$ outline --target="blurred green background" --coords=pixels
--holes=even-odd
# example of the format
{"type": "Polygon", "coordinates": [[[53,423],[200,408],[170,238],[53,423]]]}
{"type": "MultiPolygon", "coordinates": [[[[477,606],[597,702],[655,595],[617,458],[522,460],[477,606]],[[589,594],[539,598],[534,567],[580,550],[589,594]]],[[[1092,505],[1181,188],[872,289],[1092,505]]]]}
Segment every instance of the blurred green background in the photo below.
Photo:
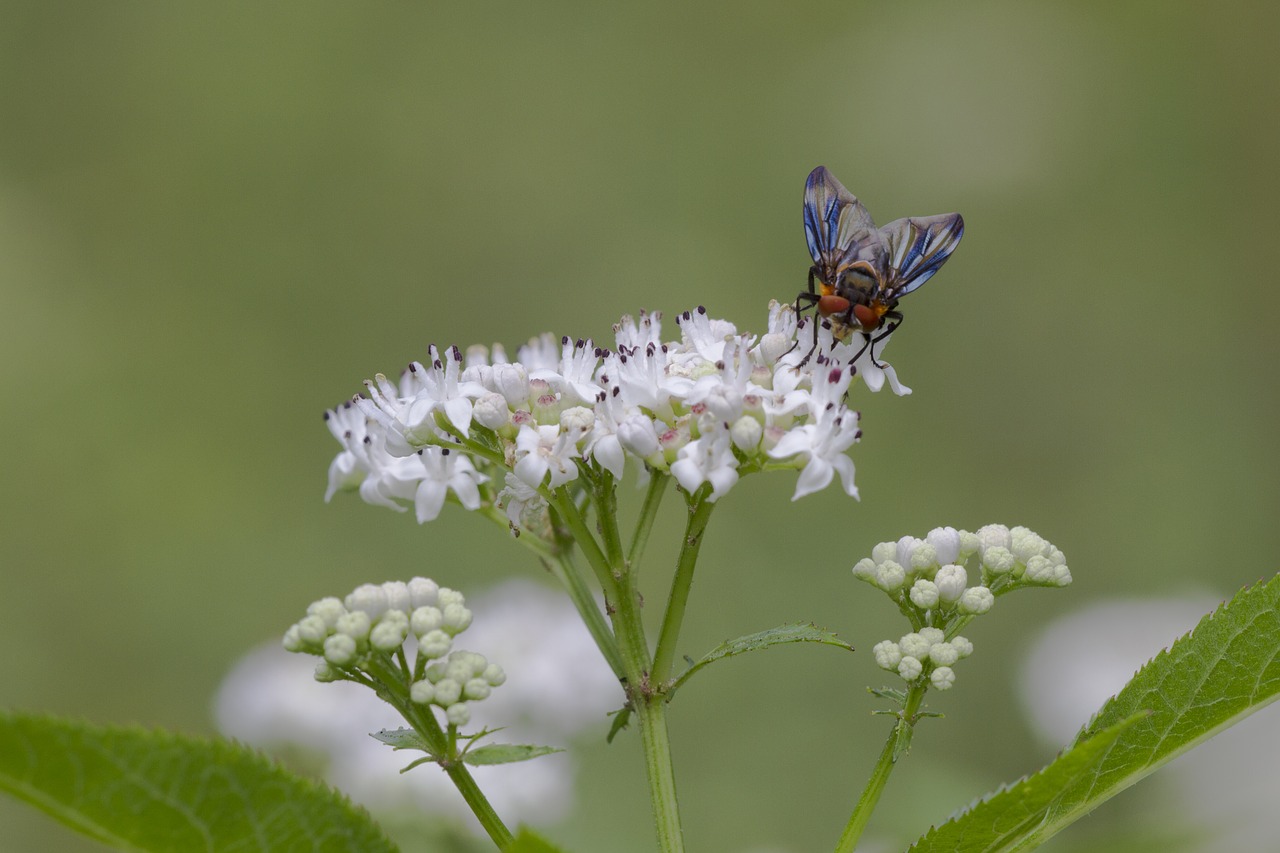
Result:
{"type": "MultiPolygon", "coordinates": [[[[1276,209],[1280,8],[1272,4],[950,3],[670,4],[155,4],[31,2],[0,5],[0,380],[7,402],[0,440],[12,455],[0,477],[0,705],[209,732],[209,696],[241,653],[281,632],[313,598],[420,572],[466,590],[539,571],[520,547],[456,508],[428,527],[349,497],[324,505],[325,470],[337,448],[319,417],[377,371],[395,372],[434,342],[518,342],[544,330],[603,339],[621,313],[705,306],[745,328],[762,329],[768,300],[793,298],[809,265],[799,218],[804,177],[824,163],[882,220],[960,210],[968,223],[963,245],[940,276],[903,304],[909,319],[888,354],[914,396],[857,394],[865,435],[855,454],[862,502],[833,489],[791,504],[791,476],[751,477],[726,499],[709,530],[682,653],[788,620],[815,619],[864,648],[900,630],[898,618],[847,573],[875,542],[941,525],[1028,524],[1065,550],[1077,582],[1068,592],[1016,595],[970,633],[981,653],[960,671],[960,689],[932,701],[949,719],[924,726],[871,828],[891,848],[991,787],[1047,761],[1012,697],[1020,654],[1039,623],[1101,596],[1207,588],[1223,596],[1273,571],[1278,545],[1276,209]]],[[[886,732],[863,685],[881,682],[868,656],[790,647],[713,668],[675,704],[670,718],[690,849],[829,849],[886,732]]],[[[608,747],[589,737],[578,814],[547,832],[576,851],[651,849],[636,737],[608,747]]],[[[2,850],[84,850],[42,816],[4,800],[2,850]]],[[[1158,782],[1127,793],[1059,842],[1065,851],[1159,805],[1158,782]]],[[[656,536],[647,589],[661,595],[681,518],[670,500],[656,536]]]]}

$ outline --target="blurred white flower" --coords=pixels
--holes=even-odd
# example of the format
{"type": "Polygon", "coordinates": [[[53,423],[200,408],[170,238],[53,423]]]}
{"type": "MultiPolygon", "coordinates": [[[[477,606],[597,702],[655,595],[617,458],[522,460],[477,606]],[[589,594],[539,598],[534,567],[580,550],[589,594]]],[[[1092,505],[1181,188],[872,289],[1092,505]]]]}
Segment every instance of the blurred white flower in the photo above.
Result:
{"type": "MultiPolygon", "coordinates": [[[[262,747],[296,745],[319,752],[328,759],[327,780],[370,809],[432,809],[464,819],[480,833],[468,809],[443,772],[428,763],[402,775],[399,771],[416,755],[395,751],[369,737],[370,732],[406,726],[395,711],[366,688],[348,682],[318,683],[313,676],[314,658],[288,653],[275,641],[246,655],[225,678],[214,701],[217,726],[226,735],[262,747]]],[[[467,599],[476,619],[467,632],[468,647],[477,649],[506,672],[506,682],[482,702],[469,703],[471,729],[507,727],[490,742],[527,743],[565,747],[570,739],[589,730],[602,737],[608,722],[607,713],[623,705],[622,691],[567,598],[531,582],[517,580],[467,599]]],[[[566,752],[530,761],[471,770],[498,812],[513,824],[524,821],[544,825],[563,818],[573,807],[574,762],[566,752]]]]}

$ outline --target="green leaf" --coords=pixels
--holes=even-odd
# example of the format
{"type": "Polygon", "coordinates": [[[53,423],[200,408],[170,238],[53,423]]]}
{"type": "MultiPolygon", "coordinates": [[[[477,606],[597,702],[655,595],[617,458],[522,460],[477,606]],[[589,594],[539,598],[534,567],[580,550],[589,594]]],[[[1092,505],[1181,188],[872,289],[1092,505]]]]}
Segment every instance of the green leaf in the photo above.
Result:
{"type": "Polygon", "coordinates": [[[232,742],[190,737],[138,728],[102,727],[54,717],[0,711],[0,789],[38,808],[69,827],[117,849],[136,851],[354,851],[377,853],[397,850],[364,811],[353,806],[344,796],[316,782],[293,775],[256,752],[232,742]]]}
{"type": "Polygon", "coordinates": [[[526,827],[522,826],[513,841],[504,848],[504,853],[564,853],[563,849],[552,844],[526,827]]]}
{"type": "Polygon", "coordinates": [[[369,735],[379,741],[390,746],[395,750],[412,749],[430,753],[430,749],[420,735],[412,729],[406,728],[401,728],[393,730],[381,730],[369,735]]]}
{"type": "Polygon", "coordinates": [[[467,764],[474,766],[492,765],[519,762],[563,751],[562,749],[552,747],[531,745],[499,744],[492,744],[473,749],[466,752],[462,755],[462,760],[467,764]]]}
{"type": "Polygon", "coordinates": [[[632,712],[630,706],[626,706],[613,713],[614,718],[609,731],[606,737],[606,742],[610,744],[619,733],[628,726],[630,718],[632,712]]]}
{"type": "Polygon", "coordinates": [[[675,680],[666,691],[668,699],[696,672],[713,662],[733,656],[777,645],[806,642],[836,646],[850,651],[854,648],[831,632],[821,629],[811,624],[788,624],[724,642],[705,655],[675,680]]]}
{"type": "Polygon", "coordinates": [[[911,851],[1021,851],[1035,848],[1097,806],[1202,741],[1274,701],[1280,694],[1280,581],[1279,577],[1242,591],[1148,663],[1095,717],[1061,756],[1037,774],[991,796],[923,836],[911,851]]]}

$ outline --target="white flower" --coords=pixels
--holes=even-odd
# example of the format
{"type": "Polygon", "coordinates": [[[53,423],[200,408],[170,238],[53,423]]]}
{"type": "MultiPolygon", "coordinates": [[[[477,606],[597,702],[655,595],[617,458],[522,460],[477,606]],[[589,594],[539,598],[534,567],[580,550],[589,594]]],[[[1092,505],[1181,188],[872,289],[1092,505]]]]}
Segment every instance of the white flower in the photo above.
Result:
{"type": "Polygon", "coordinates": [[[615,386],[609,391],[601,391],[595,404],[594,422],[583,449],[583,455],[594,460],[616,478],[622,478],[625,467],[625,458],[624,447],[619,435],[620,422],[625,416],[626,407],[621,400],[621,389],[615,386]]]}
{"type": "Polygon", "coordinates": [[[699,306],[695,311],[682,313],[677,319],[677,323],[681,330],[684,344],[687,349],[693,351],[704,360],[713,364],[723,360],[726,343],[737,335],[736,327],[727,321],[713,319],[708,316],[705,308],[699,306]]]}
{"type": "Polygon", "coordinates": [[[727,429],[719,429],[680,448],[677,461],[670,466],[671,472],[686,491],[693,493],[704,483],[709,482],[713,488],[707,500],[714,502],[731,488],[739,478],[737,468],[738,462],[731,449],[730,435],[727,429]]]}
{"type": "Polygon", "coordinates": [[[444,504],[448,491],[453,491],[464,508],[475,511],[482,502],[477,484],[487,481],[487,477],[478,473],[468,457],[445,448],[427,447],[417,453],[425,475],[418,485],[414,500],[417,520],[421,523],[437,518],[444,504]]]}
{"type": "Polygon", "coordinates": [[[939,666],[931,673],[930,678],[933,687],[939,690],[945,690],[949,689],[954,685],[955,679],[954,671],[949,666],[939,666]]]}
{"type": "Polygon", "coordinates": [[[601,389],[594,376],[599,359],[599,352],[590,340],[578,340],[574,343],[566,336],[561,339],[562,355],[556,369],[537,369],[530,372],[530,379],[544,379],[572,401],[589,405],[595,402],[601,389]]]}
{"type": "Polygon", "coordinates": [[[361,453],[357,453],[354,449],[362,447],[367,431],[367,417],[351,400],[326,412],[324,416],[326,424],[334,436],[345,449],[334,458],[328,473],[328,486],[324,499],[328,503],[336,492],[357,488],[370,471],[361,453]]]}
{"type": "Polygon", "coordinates": [[[516,439],[516,461],[514,474],[531,487],[539,487],[550,472],[550,488],[555,489],[578,477],[578,469],[574,460],[581,457],[576,444],[577,436],[572,433],[562,433],[557,426],[540,426],[535,428],[528,425],[522,425],[516,439]]]}
{"type": "Polygon", "coordinates": [[[769,456],[779,460],[798,455],[808,459],[799,478],[792,501],[826,487],[837,472],[841,475],[841,484],[848,495],[857,499],[858,491],[854,483],[855,464],[845,453],[861,436],[856,413],[836,406],[823,410],[815,423],[808,423],[792,429],[769,451],[769,456]]]}

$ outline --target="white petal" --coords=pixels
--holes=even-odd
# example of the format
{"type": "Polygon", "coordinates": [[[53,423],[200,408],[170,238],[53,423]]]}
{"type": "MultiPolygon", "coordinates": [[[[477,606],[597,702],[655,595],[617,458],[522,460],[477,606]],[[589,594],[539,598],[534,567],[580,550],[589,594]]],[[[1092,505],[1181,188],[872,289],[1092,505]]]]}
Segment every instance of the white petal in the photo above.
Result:
{"type": "Polygon", "coordinates": [[[534,452],[526,455],[516,463],[514,470],[515,475],[525,483],[535,488],[541,485],[547,473],[549,467],[545,457],[538,453],[534,452]]]}
{"type": "Polygon", "coordinates": [[[801,472],[797,482],[797,487],[792,499],[793,501],[812,493],[824,489],[832,480],[834,473],[832,464],[816,456],[811,458],[809,462],[801,472]]]}
{"type": "Polygon", "coordinates": [[[469,510],[474,510],[480,507],[481,500],[477,482],[470,476],[463,473],[457,473],[449,481],[449,487],[454,491],[463,507],[469,510]]]}
{"type": "Polygon", "coordinates": [[[710,472],[709,479],[714,489],[707,500],[713,502],[726,493],[739,480],[739,474],[735,468],[721,467],[710,472]]]}
{"type": "Polygon", "coordinates": [[[449,420],[464,436],[468,436],[472,415],[473,404],[469,399],[458,397],[446,401],[444,405],[445,413],[449,420]]]}
{"type": "Polygon", "coordinates": [[[427,479],[422,481],[417,490],[414,502],[417,520],[422,523],[436,519],[441,511],[445,500],[447,489],[444,483],[434,480],[427,479]]]}
{"type": "Polygon", "coordinates": [[[835,468],[841,474],[842,486],[848,495],[857,499],[859,494],[854,481],[855,467],[853,461],[850,457],[843,455],[838,455],[831,461],[835,468]]]}
{"type": "Polygon", "coordinates": [[[687,492],[691,493],[697,490],[705,480],[702,472],[696,463],[689,458],[682,458],[671,464],[670,472],[687,492]]]}
{"type": "Polygon", "coordinates": [[[773,448],[768,451],[769,456],[776,459],[784,459],[800,453],[811,453],[813,448],[811,435],[805,427],[797,427],[790,430],[782,436],[773,448]]]}
{"type": "Polygon", "coordinates": [[[619,479],[623,476],[625,468],[625,457],[619,440],[616,435],[609,435],[597,442],[593,451],[593,456],[600,465],[611,473],[614,477],[619,479]]]}

